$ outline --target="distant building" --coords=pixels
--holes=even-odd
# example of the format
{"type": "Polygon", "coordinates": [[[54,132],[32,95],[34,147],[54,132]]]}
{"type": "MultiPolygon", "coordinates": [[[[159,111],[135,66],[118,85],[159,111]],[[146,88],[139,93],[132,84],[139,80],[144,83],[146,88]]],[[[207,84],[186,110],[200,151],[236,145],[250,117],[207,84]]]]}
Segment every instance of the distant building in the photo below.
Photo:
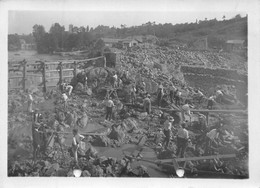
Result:
{"type": "Polygon", "coordinates": [[[105,44],[105,46],[110,47],[112,47],[118,43],[119,43],[120,39],[121,41],[122,39],[106,38],[102,38],[102,39],[105,44]]]}
{"type": "Polygon", "coordinates": [[[102,39],[107,47],[115,47],[119,45],[120,46],[126,48],[138,45],[140,43],[141,43],[142,40],[140,39],[141,40],[133,39],[132,37],[128,37],[124,39],[107,38],[102,38],[102,39]]]}
{"type": "Polygon", "coordinates": [[[245,44],[245,40],[227,40],[226,43],[226,49],[227,51],[231,51],[242,50],[243,49],[245,44]]]}
{"type": "Polygon", "coordinates": [[[35,50],[36,48],[36,44],[32,43],[25,43],[27,42],[23,39],[20,39],[21,46],[21,50],[35,50]]]}
{"type": "Polygon", "coordinates": [[[134,39],[124,39],[123,41],[122,39],[123,46],[126,47],[130,47],[137,46],[138,45],[138,41],[134,39]]]}
{"type": "Polygon", "coordinates": [[[129,36],[124,39],[126,40],[130,40],[134,39],[135,40],[139,43],[143,43],[143,37],[141,36],[129,36]]]}

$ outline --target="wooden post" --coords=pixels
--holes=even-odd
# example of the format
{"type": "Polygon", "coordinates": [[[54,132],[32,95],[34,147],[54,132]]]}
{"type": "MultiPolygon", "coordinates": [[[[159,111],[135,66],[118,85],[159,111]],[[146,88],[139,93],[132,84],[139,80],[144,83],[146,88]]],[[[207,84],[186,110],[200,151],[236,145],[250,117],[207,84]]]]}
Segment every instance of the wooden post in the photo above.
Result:
{"type": "Polygon", "coordinates": [[[74,61],[74,70],[73,74],[74,72],[74,77],[78,76],[77,75],[77,61],[74,61]]]}
{"type": "Polygon", "coordinates": [[[26,88],[27,74],[27,64],[26,60],[23,60],[22,64],[23,62],[23,89],[25,92],[26,88]]]}
{"type": "Polygon", "coordinates": [[[60,80],[59,81],[61,85],[63,82],[63,72],[62,69],[63,69],[62,65],[63,67],[62,62],[60,62],[59,65],[59,72],[60,80]]]}
{"type": "Polygon", "coordinates": [[[206,118],[207,128],[209,124],[209,112],[207,112],[206,114],[206,118]]]}
{"type": "Polygon", "coordinates": [[[103,56],[104,60],[104,67],[106,67],[106,58],[107,57],[103,56]]]}
{"type": "Polygon", "coordinates": [[[45,62],[42,62],[42,68],[43,82],[43,92],[46,92],[47,91],[46,84],[46,67],[45,62]]]}

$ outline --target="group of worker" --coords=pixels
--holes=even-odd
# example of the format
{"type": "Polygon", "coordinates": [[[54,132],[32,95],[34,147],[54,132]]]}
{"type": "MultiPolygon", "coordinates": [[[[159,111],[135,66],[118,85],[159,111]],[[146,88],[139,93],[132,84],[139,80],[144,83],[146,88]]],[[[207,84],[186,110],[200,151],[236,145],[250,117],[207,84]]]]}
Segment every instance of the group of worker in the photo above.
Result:
{"type": "MultiPolygon", "coordinates": [[[[176,156],[183,157],[187,146],[189,141],[190,141],[189,132],[186,127],[187,127],[187,122],[184,121],[177,124],[177,127],[173,127],[174,118],[171,116],[169,116],[163,125],[163,131],[165,138],[162,145],[165,149],[168,148],[171,140],[172,130],[173,129],[177,130],[177,147],[176,156]]],[[[130,91],[130,95],[131,103],[134,104],[136,103],[136,99],[138,94],[143,97],[143,110],[149,115],[152,111],[151,96],[146,90],[146,85],[143,80],[137,87],[134,83],[131,87],[130,91]]],[[[169,88],[169,98],[171,103],[175,102],[176,106],[180,106],[182,114],[184,120],[184,113],[190,117],[190,123],[191,121],[191,115],[190,108],[194,108],[187,99],[181,107],[181,101],[182,95],[181,91],[172,84],[169,88]]],[[[78,163],[78,152],[80,145],[80,141],[84,138],[78,133],[77,129],[73,129],[73,138],[72,147],[76,163],[78,163]]],[[[59,85],[62,92],[62,98],[64,103],[64,107],[67,108],[67,101],[73,90],[73,86],[65,81],[59,85]]],[[[113,118],[113,109],[116,105],[110,96],[104,101],[106,108],[106,112],[105,119],[109,121],[113,118]]],[[[223,94],[219,88],[216,92],[216,94],[209,97],[208,102],[207,108],[212,109],[214,101],[221,102],[223,98],[223,94]]],[[[206,134],[206,141],[208,148],[217,137],[219,133],[219,129],[213,129],[206,134]]],[[[163,98],[167,92],[161,83],[158,84],[157,99],[157,104],[159,108],[162,104],[163,98]]],[[[122,84],[122,80],[118,78],[116,72],[113,76],[113,87],[116,88],[122,84]]],[[[32,108],[33,100],[32,93],[29,93],[28,111],[33,112],[32,108]]],[[[87,76],[82,72],[79,76],[78,80],[83,80],[83,84],[86,85],[87,81],[87,76]]],[[[199,97],[199,104],[205,95],[200,90],[196,90],[199,97]]],[[[34,117],[37,117],[38,112],[34,112],[34,117]]],[[[36,126],[38,120],[34,120],[36,126]]],[[[39,129],[36,130],[34,126],[34,131],[39,129]]]]}

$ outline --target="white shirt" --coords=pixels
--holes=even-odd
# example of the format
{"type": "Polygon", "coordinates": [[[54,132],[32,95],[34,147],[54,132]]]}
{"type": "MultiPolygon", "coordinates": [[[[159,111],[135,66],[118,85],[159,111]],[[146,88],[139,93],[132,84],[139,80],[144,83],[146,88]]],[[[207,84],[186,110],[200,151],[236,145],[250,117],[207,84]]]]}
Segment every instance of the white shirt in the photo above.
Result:
{"type": "Polygon", "coordinates": [[[64,92],[62,95],[63,100],[66,101],[67,101],[68,97],[64,92]]]}
{"type": "Polygon", "coordinates": [[[118,77],[116,73],[113,77],[116,81],[118,77]]]}
{"type": "Polygon", "coordinates": [[[222,91],[221,90],[217,90],[216,93],[217,96],[222,95],[223,95],[222,91]]]}
{"type": "Polygon", "coordinates": [[[106,103],[106,106],[109,107],[113,107],[114,106],[114,102],[112,100],[108,100],[106,103]]]}
{"type": "Polygon", "coordinates": [[[33,101],[33,98],[31,94],[29,94],[29,100],[32,101],[33,101]]]}
{"type": "Polygon", "coordinates": [[[167,120],[168,121],[165,121],[164,125],[164,129],[167,130],[171,130],[172,126],[172,123],[171,122],[167,120]]]}
{"type": "Polygon", "coordinates": [[[178,91],[176,95],[180,97],[182,93],[179,91],[178,91]]]}
{"type": "Polygon", "coordinates": [[[209,97],[209,100],[214,100],[215,98],[216,97],[213,96],[209,97]]]}
{"type": "Polygon", "coordinates": [[[206,134],[207,136],[208,137],[212,140],[216,139],[216,137],[217,139],[219,134],[216,129],[212,129],[211,131],[206,134]]]}
{"type": "Polygon", "coordinates": [[[190,109],[190,108],[189,104],[186,104],[182,106],[182,109],[185,111],[189,111],[190,109]]]}
{"type": "Polygon", "coordinates": [[[186,139],[190,138],[189,137],[189,135],[187,130],[183,128],[179,128],[177,133],[178,137],[186,139]]]}

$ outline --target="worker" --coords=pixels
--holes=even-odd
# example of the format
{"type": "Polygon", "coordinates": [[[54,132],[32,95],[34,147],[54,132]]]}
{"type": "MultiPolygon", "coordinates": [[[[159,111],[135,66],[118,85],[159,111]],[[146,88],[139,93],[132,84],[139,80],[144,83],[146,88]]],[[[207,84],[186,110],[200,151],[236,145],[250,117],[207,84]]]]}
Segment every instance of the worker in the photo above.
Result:
{"type": "Polygon", "coordinates": [[[212,145],[215,144],[213,145],[218,145],[218,140],[221,129],[221,125],[220,127],[215,128],[211,130],[207,133],[206,134],[206,147],[205,154],[212,154],[212,145]]]}
{"type": "Polygon", "coordinates": [[[136,98],[136,90],[135,85],[132,85],[132,86],[130,90],[130,99],[132,104],[135,104],[136,98]]]}
{"type": "Polygon", "coordinates": [[[176,87],[172,84],[171,83],[170,90],[170,102],[173,103],[174,96],[175,90],[176,92],[176,87]]]}
{"type": "Polygon", "coordinates": [[[108,97],[108,98],[105,104],[106,106],[106,115],[105,119],[110,121],[112,118],[113,107],[115,106],[113,101],[111,97],[108,97]]]}
{"type": "Polygon", "coordinates": [[[171,136],[172,123],[174,122],[174,118],[171,116],[170,115],[166,121],[165,120],[164,126],[163,133],[164,131],[165,138],[162,144],[163,147],[165,145],[164,149],[167,149],[169,145],[171,136]]]}
{"type": "Polygon", "coordinates": [[[122,87],[123,86],[123,82],[121,78],[118,79],[118,85],[117,83],[118,87],[122,87]]]}
{"type": "Polygon", "coordinates": [[[88,86],[88,78],[86,73],[85,80],[85,88],[89,87],[88,86]]]}
{"type": "Polygon", "coordinates": [[[43,119],[43,117],[41,113],[39,113],[39,109],[36,108],[34,111],[33,115],[33,119],[34,123],[41,123],[43,119]]]}
{"type": "Polygon", "coordinates": [[[200,113],[198,118],[199,122],[199,129],[202,133],[203,132],[207,131],[207,119],[205,115],[201,114],[200,113]]]}
{"type": "Polygon", "coordinates": [[[177,149],[176,156],[182,158],[184,157],[184,155],[186,148],[188,144],[189,138],[189,133],[187,129],[186,128],[186,123],[182,123],[178,130],[177,135],[177,149]]]}
{"type": "Polygon", "coordinates": [[[202,90],[198,90],[197,92],[198,96],[198,100],[199,104],[200,104],[204,96],[204,94],[200,91],[202,90]]]}
{"type": "Polygon", "coordinates": [[[113,80],[112,84],[115,89],[117,86],[118,81],[118,77],[116,73],[115,73],[112,78],[113,80]]]}
{"type": "Polygon", "coordinates": [[[87,75],[86,71],[81,71],[81,72],[77,74],[77,82],[79,82],[83,84],[83,86],[85,86],[87,81],[87,75]]]}
{"type": "Polygon", "coordinates": [[[215,103],[216,96],[212,95],[214,96],[210,96],[208,99],[207,109],[212,109],[213,107],[214,101],[215,103]]]}
{"type": "Polygon", "coordinates": [[[62,97],[62,101],[64,105],[64,108],[68,108],[67,107],[68,103],[67,105],[68,97],[65,92],[64,94],[63,92],[62,97]]]}
{"type": "Polygon", "coordinates": [[[165,121],[167,117],[166,115],[163,111],[159,111],[158,120],[159,118],[160,124],[161,126],[165,121]]]}
{"type": "Polygon", "coordinates": [[[224,96],[222,91],[219,89],[216,91],[216,102],[221,103],[222,103],[223,97],[224,96]]]}
{"type": "Polygon", "coordinates": [[[144,111],[148,113],[146,114],[150,114],[151,112],[151,102],[150,97],[152,97],[148,94],[147,94],[143,101],[144,111]]]}
{"type": "Polygon", "coordinates": [[[185,119],[184,114],[188,115],[190,118],[191,120],[191,113],[190,108],[195,108],[187,102],[189,101],[187,100],[186,100],[184,105],[181,107],[182,111],[182,118],[185,119]]]}
{"type": "Polygon", "coordinates": [[[63,83],[61,83],[61,92],[66,93],[67,91],[69,96],[70,96],[72,92],[73,88],[73,86],[69,84],[65,79],[63,83]]]}
{"type": "Polygon", "coordinates": [[[34,98],[33,100],[32,92],[28,92],[28,109],[27,109],[29,113],[32,113],[33,112],[32,107],[33,109],[33,104],[34,98]]]}
{"type": "Polygon", "coordinates": [[[78,153],[80,149],[80,144],[82,139],[83,141],[84,137],[85,136],[83,136],[78,133],[78,129],[73,129],[73,138],[72,145],[72,149],[74,156],[75,161],[77,166],[78,166],[78,153]]]}
{"type": "Polygon", "coordinates": [[[146,84],[143,80],[141,83],[141,88],[144,93],[146,92],[146,84]]]}
{"type": "Polygon", "coordinates": [[[159,85],[157,93],[157,97],[158,107],[162,106],[161,105],[161,102],[163,98],[164,94],[164,91],[163,86],[160,82],[159,85]]]}
{"type": "Polygon", "coordinates": [[[180,102],[181,96],[182,93],[177,89],[175,92],[175,102],[176,106],[180,106],[180,102]]]}

